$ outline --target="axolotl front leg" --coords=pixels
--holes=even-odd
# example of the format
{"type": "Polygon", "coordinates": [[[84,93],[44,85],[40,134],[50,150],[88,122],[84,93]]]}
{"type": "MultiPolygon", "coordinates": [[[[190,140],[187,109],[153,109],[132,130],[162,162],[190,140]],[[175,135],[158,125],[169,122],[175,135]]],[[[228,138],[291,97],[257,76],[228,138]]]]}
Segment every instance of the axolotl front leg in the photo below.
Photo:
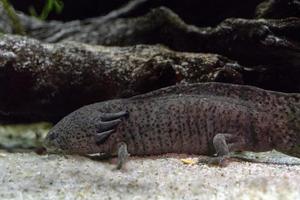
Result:
{"type": "Polygon", "coordinates": [[[118,170],[122,168],[122,166],[126,163],[127,159],[128,158],[130,154],[128,152],[126,143],[122,142],[118,145],[118,157],[116,169],[118,169],[118,170]]]}
{"type": "MultiPolygon", "coordinates": [[[[123,118],[128,118],[128,114],[129,115],[127,111],[119,111],[121,112],[111,113],[101,113],[101,119],[98,125],[98,132],[96,135],[96,141],[97,145],[103,144],[110,135],[114,132],[117,127],[122,121],[123,118]]],[[[122,142],[121,142],[116,145],[117,147],[117,154],[118,158],[117,165],[116,169],[121,169],[127,160],[129,156],[126,143],[122,142]]],[[[105,155],[104,158],[107,158],[107,155],[105,155]]]]}

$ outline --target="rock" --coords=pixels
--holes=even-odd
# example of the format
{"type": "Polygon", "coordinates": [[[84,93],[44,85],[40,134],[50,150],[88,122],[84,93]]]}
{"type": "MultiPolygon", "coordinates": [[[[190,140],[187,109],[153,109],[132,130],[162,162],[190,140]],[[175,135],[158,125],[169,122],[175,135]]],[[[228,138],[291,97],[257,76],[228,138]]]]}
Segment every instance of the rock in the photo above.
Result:
{"type": "Polygon", "coordinates": [[[300,32],[300,18],[289,18],[281,20],[252,19],[252,20],[234,18],[226,20],[214,28],[200,28],[185,24],[177,15],[167,8],[158,8],[151,11],[145,15],[134,18],[125,18],[107,17],[106,20],[101,19],[90,19],[82,21],[75,21],[64,23],[59,22],[41,23],[30,21],[31,27],[25,26],[27,31],[30,36],[47,42],[74,41],[82,42],[90,44],[96,44],[116,46],[123,46],[141,44],[163,44],[175,50],[181,51],[218,53],[247,64],[256,65],[267,64],[272,65],[271,61],[274,59],[281,64],[286,64],[298,66],[299,60],[299,46],[300,36],[296,33],[300,32]]]}
{"type": "Polygon", "coordinates": [[[157,8],[142,16],[131,18],[119,18],[118,16],[125,16],[133,10],[122,11],[118,10],[115,14],[111,13],[103,17],[79,21],[74,21],[65,23],[52,21],[53,22],[42,22],[28,17],[22,18],[24,22],[27,31],[30,36],[48,42],[73,41],[78,41],[93,44],[97,44],[113,46],[123,46],[141,44],[164,44],[170,48],[178,51],[199,52],[216,53],[225,56],[242,64],[250,70],[244,73],[245,84],[255,85],[263,88],[268,89],[286,92],[300,92],[300,86],[298,77],[300,76],[300,38],[298,33],[300,32],[300,18],[290,18],[274,20],[272,19],[241,19],[235,18],[227,19],[215,27],[211,27],[201,28],[187,24],[183,21],[177,15],[167,8],[157,8]]]}
{"type": "Polygon", "coordinates": [[[195,82],[218,81],[242,84],[243,80],[242,72],[243,68],[239,64],[224,57],[215,54],[187,53],[176,52],[161,46],[140,45],[127,47],[115,47],[93,46],[72,42],[63,42],[56,44],[41,43],[37,40],[11,35],[5,35],[0,38],[0,91],[0,121],[20,121],[45,120],[56,121],[70,112],[84,105],[99,101],[120,97],[127,97],[157,89],[162,87],[184,82],[190,83],[195,82]]]}
{"type": "Polygon", "coordinates": [[[202,52],[215,53],[227,56],[244,64],[251,67],[259,65],[263,65],[267,67],[283,67],[281,68],[294,67],[299,68],[299,44],[300,18],[289,18],[276,20],[266,19],[243,19],[235,18],[227,19],[215,27],[211,27],[201,28],[186,24],[180,17],[170,10],[162,7],[154,9],[142,16],[128,18],[124,18],[129,13],[144,2],[140,1],[133,1],[133,5],[129,4],[126,6],[103,17],[94,18],[80,21],[73,21],[64,23],[55,21],[43,22],[23,15],[19,15],[22,22],[28,35],[34,38],[47,42],[76,41],[95,45],[95,44],[115,46],[124,46],[140,44],[163,44],[175,50],[193,52],[202,52]]]}

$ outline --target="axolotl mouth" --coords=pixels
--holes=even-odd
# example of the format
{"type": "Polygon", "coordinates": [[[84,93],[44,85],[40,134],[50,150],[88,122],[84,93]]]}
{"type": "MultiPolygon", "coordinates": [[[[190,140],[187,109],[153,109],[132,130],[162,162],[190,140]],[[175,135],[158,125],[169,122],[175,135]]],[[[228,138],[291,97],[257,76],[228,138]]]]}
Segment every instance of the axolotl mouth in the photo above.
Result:
{"type": "Polygon", "coordinates": [[[50,131],[46,137],[44,141],[44,146],[46,149],[48,154],[49,153],[62,153],[63,151],[60,147],[60,146],[57,140],[58,134],[59,133],[53,132],[50,131]]]}

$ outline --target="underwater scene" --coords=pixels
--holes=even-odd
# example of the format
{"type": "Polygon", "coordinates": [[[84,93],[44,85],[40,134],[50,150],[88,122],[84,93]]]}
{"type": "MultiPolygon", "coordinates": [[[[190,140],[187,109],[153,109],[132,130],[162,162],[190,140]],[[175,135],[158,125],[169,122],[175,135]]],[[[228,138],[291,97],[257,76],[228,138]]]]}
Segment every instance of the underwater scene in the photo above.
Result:
{"type": "Polygon", "coordinates": [[[218,200],[245,199],[300,199],[300,0],[292,0],[91,0],[87,1],[55,0],[0,0],[0,200],[51,199],[82,200],[88,199],[133,200],[156,199],[169,200],[214,199],[218,200]]]}

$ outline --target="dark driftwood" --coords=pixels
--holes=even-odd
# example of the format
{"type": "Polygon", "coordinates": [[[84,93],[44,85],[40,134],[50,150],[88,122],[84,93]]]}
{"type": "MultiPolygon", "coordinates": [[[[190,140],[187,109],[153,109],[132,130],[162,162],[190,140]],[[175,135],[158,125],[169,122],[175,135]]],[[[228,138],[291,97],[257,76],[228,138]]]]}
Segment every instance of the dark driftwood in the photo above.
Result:
{"type": "MultiPolygon", "coordinates": [[[[22,13],[18,12],[18,16],[20,21],[24,28],[29,34],[33,31],[37,31],[41,36],[39,37],[45,37],[50,36],[48,32],[54,33],[58,31],[63,28],[65,24],[58,21],[53,21],[49,23],[36,19],[36,18],[25,15],[22,13]]],[[[97,17],[87,21],[93,21],[94,25],[101,24],[106,21],[108,21],[117,18],[125,17],[129,16],[146,3],[149,1],[147,0],[132,0],[122,7],[116,10],[111,12],[104,16],[97,17]]],[[[8,33],[15,33],[15,28],[12,23],[8,16],[7,12],[0,1],[0,28],[1,32],[8,33]]],[[[80,21],[73,21],[66,24],[73,25],[80,21]]]]}
{"type": "Polygon", "coordinates": [[[270,18],[277,19],[291,17],[300,17],[300,1],[298,0],[265,0],[257,6],[255,12],[255,16],[258,18],[270,18]]]}
{"type": "MultiPolygon", "coordinates": [[[[144,16],[133,18],[118,18],[114,17],[98,18],[81,21],[75,21],[66,23],[56,22],[46,23],[31,19],[28,21],[24,20],[25,27],[30,36],[46,42],[57,42],[69,40],[92,44],[96,44],[118,46],[123,46],[139,44],[164,44],[173,49],[180,51],[217,53],[238,61],[247,66],[251,66],[264,65],[264,68],[283,69],[299,68],[300,58],[300,22],[299,18],[289,18],[281,20],[268,20],[260,19],[256,20],[236,19],[228,19],[217,26],[213,28],[200,28],[186,24],[174,13],[170,10],[165,8],[159,8],[153,10],[144,16]]],[[[118,16],[117,14],[111,16],[118,16]]]]}
{"type": "Polygon", "coordinates": [[[115,46],[123,46],[139,44],[164,44],[172,49],[180,51],[216,53],[237,61],[250,69],[254,70],[253,73],[247,74],[247,83],[254,84],[269,89],[291,92],[300,92],[299,78],[300,74],[300,22],[299,18],[290,18],[278,20],[252,19],[228,19],[217,26],[212,28],[199,28],[185,23],[174,13],[170,9],[162,8],[155,9],[143,16],[132,18],[119,18],[115,16],[125,16],[136,9],[132,6],[125,12],[115,11],[123,14],[110,14],[106,17],[102,17],[81,21],[75,21],[66,23],[54,22],[49,23],[37,21],[27,17],[24,23],[30,36],[48,42],[56,42],[72,40],[92,44],[98,44],[115,46]]]}
{"type": "Polygon", "coordinates": [[[181,51],[206,52],[222,54],[247,65],[259,65],[282,66],[299,66],[300,42],[300,18],[289,18],[282,20],[267,20],[261,19],[257,20],[235,19],[228,19],[217,26],[213,28],[200,28],[186,24],[174,13],[170,10],[166,8],[161,8],[155,9],[143,16],[132,18],[119,18],[126,16],[139,5],[146,1],[141,0],[136,3],[127,7],[111,13],[106,16],[80,21],[74,21],[65,23],[52,21],[52,22],[44,22],[22,15],[20,17],[28,34],[32,37],[47,42],[57,42],[69,40],[92,44],[119,46],[123,46],[139,44],[164,44],[173,49],[181,51]]]}
{"type": "Polygon", "coordinates": [[[129,47],[114,47],[92,46],[71,42],[55,44],[43,44],[36,40],[9,35],[0,37],[0,110],[0,120],[16,121],[33,120],[47,120],[56,121],[71,111],[83,105],[103,100],[119,97],[131,96],[177,83],[184,82],[219,81],[243,84],[243,78],[241,73],[243,69],[239,64],[219,55],[195,53],[182,53],[169,50],[161,46],[140,45],[129,47]]]}
{"type": "MultiPolygon", "coordinates": [[[[256,6],[264,0],[253,0],[249,1],[233,0],[212,0],[206,1],[184,0],[186,1],[178,0],[134,0],[130,1],[126,0],[121,1],[101,0],[101,4],[96,1],[91,1],[87,4],[80,1],[73,1],[70,6],[70,1],[64,1],[65,5],[63,12],[59,14],[58,18],[65,20],[71,18],[80,19],[84,14],[83,8],[78,5],[86,4],[83,7],[92,7],[92,10],[97,10],[97,13],[92,14],[92,16],[100,16],[106,13],[100,13],[107,5],[112,4],[122,6],[121,8],[115,10],[104,17],[96,17],[96,21],[101,21],[104,19],[108,19],[124,17],[131,17],[143,15],[152,9],[157,7],[164,6],[169,8],[179,15],[182,19],[188,23],[203,27],[206,26],[214,26],[227,18],[252,18],[254,15],[254,11],[256,6]],[[122,5],[126,3],[126,2],[130,2],[126,5],[122,5]],[[100,5],[101,9],[96,9],[100,5]],[[72,11],[72,16],[68,13],[72,11]]],[[[30,5],[31,0],[23,3],[14,1],[14,5],[23,4],[20,6],[30,5]]],[[[27,7],[22,9],[27,11],[27,7]]],[[[37,4],[44,4],[42,3],[36,3],[37,4]]],[[[87,15],[90,16],[91,12],[87,15]]],[[[52,15],[48,16],[51,18],[52,15]]]]}
{"type": "MultiPolygon", "coordinates": [[[[179,15],[183,20],[189,24],[193,24],[201,27],[210,26],[214,26],[218,24],[222,21],[228,18],[241,18],[250,19],[254,17],[254,16],[262,18],[277,18],[300,17],[300,5],[299,0],[248,0],[244,1],[238,0],[211,0],[207,1],[187,0],[184,1],[180,0],[124,0],[120,1],[116,0],[113,1],[109,0],[101,0],[101,3],[94,1],[89,1],[89,3],[82,1],[63,0],[65,5],[62,13],[58,15],[52,12],[49,17],[50,18],[65,20],[74,19],[81,19],[82,17],[95,16],[100,16],[107,13],[101,11],[107,10],[106,7],[112,7],[109,5],[119,6],[122,8],[114,10],[114,11],[104,17],[105,18],[118,17],[116,18],[125,17],[131,17],[143,15],[153,9],[162,6],[169,8],[179,15]],[[86,13],[81,9],[84,9],[87,8],[92,12],[86,13]],[[127,2],[130,2],[126,5],[123,5],[127,2]]],[[[17,7],[27,11],[27,7],[33,3],[42,5],[44,2],[37,3],[37,1],[31,0],[23,2],[12,1],[17,7]]],[[[102,17],[96,17],[99,19],[102,17]]]]}

